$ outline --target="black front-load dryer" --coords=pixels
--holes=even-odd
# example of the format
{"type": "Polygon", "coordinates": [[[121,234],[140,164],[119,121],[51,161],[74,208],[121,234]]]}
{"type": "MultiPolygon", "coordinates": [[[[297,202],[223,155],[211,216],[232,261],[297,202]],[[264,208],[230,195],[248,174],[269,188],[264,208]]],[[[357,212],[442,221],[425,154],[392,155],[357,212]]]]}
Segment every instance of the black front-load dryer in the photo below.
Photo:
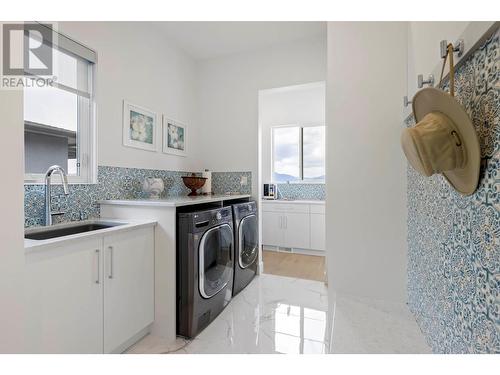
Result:
{"type": "Polygon", "coordinates": [[[257,273],[258,261],[258,223],[256,202],[250,202],[235,204],[232,206],[233,210],[234,230],[235,239],[234,244],[235,251],[234,262],[234,270],[233,297],[237,294],[249,284],[257,273]]]}
{"type": "Polygon", "coordinates": [[[230,301],[232,295],[233,277],[234,268],[233,259],[234,252],[233,245],[234,239],[231,206],[204,211],[184,213],[178,213],[177,224],[177,334],[191,339],[204,329],[226,306],[230,301]]]}

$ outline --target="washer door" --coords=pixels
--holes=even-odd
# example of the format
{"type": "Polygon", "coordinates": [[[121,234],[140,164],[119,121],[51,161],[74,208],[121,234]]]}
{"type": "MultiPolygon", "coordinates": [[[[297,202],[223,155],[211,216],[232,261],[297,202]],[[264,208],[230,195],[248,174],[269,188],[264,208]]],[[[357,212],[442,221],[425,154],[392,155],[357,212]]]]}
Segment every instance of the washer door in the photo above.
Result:
{"type": "Polygon", "coordinates": [[[256,215],[252,214],[245,217],[240,222],[238,235],[239,237],[239,249],[238,260],[240,268],[246,268],[252,264],[257,259],[258,253],[258,223],[256,215]]]}
{"type": "Polygon", "coordinates": [[[232,278],[233,270],[233,262],[232,258],[233,246],[233,231],[229,224],[224,224],[210,229],[204,233],[200,241],[199,250],[199,286],[200,294],[205,298],[210,298],[216,294],[225,287],[232,278]]]}

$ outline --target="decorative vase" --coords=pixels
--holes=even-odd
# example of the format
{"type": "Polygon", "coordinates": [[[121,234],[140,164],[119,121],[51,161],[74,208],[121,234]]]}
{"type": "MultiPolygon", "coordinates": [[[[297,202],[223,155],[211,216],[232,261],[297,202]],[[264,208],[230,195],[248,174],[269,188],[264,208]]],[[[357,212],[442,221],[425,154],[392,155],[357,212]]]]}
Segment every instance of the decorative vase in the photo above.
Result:
{"type": "Polygon", "coordinates": [[[187,188],[191,190],[191,192],[187,195],[190,196],[194,196],[198,195],[197,190],[201,188],[204,185],[207,178],[203,177],[199,177],[192,173],[191,176],[183,176],[182,178],[184,183],[187,188]]]}
{"type": "Polygon", "coordinates": [[[143,191],[148,194],[150,199],[159,199],[161,194],[164,190],[165,186],[164,185],[163,179],[160,178],[146,177],[143,183],[143,191]]]}

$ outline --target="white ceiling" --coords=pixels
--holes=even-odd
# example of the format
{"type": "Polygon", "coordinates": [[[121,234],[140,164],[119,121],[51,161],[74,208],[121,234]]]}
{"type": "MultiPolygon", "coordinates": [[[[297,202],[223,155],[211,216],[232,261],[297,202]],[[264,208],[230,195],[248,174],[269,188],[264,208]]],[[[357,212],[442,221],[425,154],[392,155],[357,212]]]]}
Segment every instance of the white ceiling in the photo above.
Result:
{"type": "Polygon", "coordinates": [[[326,22],[207,22],[191,21],[193,22],[154,22],[155,26],[162,30],[168,39],[182,49],[194,59],[206,59],[269,47],[278,44],[313,38],[326,37],[326,22]]]}

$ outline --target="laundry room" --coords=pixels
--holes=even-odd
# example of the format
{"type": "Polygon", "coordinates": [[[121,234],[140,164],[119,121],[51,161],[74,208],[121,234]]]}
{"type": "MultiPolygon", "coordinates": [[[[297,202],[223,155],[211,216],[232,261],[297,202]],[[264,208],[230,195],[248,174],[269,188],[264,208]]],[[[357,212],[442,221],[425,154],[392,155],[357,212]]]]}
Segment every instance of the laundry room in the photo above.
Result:
{"type": "MultiPolygon", "coordinates": [[[[294,359],[310,365],[310,355],[328,359],[330,354],[473,354],[500,353],[500,139],[500,23],[496,21],[386,21],[329,21],[327,15],[277,20],[201,19],[160,20],[169,12],[147,9],[149,18],[138,15],[144,5],[135,3],[129,8],[139,13],[107,20],[69,16],[47,22],[44,13],[24,22],[1,21],[0,91],[3,221],[0,227],[0,354],[95,354],[77,358],[85,363],[95,357],[123,363],[148,360],[194,364],[212,371],[257,371],[262,357],[294,359]]],[[[195,372],[187,365],[178,371],[195,372]]]]}

